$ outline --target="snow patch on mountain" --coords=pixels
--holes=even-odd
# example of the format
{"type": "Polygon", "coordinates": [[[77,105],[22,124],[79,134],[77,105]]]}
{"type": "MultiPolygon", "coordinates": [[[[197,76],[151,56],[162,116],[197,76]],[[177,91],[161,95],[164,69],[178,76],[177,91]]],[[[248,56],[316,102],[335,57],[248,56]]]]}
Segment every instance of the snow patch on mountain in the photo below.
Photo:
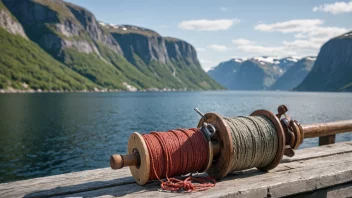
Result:
{"type": "Polygon", "coordinates": [[[317,58],[315,57],[306,57],[305,59],[312,61],[316,61],[317,58]]]}
{"type": "Polygon", "coordinates": [[[263,62],[269,63],[272,64],[280,64],[280,62],[278,58],[279,57],[271,57],[267,56],[264,56],[260,57],[254,57],[251,59],[259,61],[261,64],[265,64],[263,62]]]}
{"type": "Polygon", "coordinates": [[[283,59],[285,60],[293,62],[298,62],[301,58],[302,57],[295,56],[291,56],[283,59]]]}
{"type": "Polygon", "coordinates": [[[245,61],[248,59],[246,58],[235,58],[233,59],[232,60],[232,61],[240,63],[245,61]]]}

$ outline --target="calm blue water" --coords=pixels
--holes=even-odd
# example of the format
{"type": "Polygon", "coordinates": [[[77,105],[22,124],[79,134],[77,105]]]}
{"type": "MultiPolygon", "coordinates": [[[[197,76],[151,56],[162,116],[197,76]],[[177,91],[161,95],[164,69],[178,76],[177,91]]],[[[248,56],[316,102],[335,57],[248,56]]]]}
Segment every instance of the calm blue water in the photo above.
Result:
{"type": "MultiPolygon", "coordinates": [[[[137,131],[144,133],[155,130],[165,131],[169,129],[196,127],[200,117],[192,110],[195,106],[204,112],[215,112],[227,116],[248,115],[255,110],[264,108],[275,112],[278,106],[285,103],[288,107],[290,115],[302,123],[309,123],[352,119],[352,93],[307,93],[285,92],[238,92],[227,91],[223,92],[163,92],[129,93],[82,93],[0,94],[0,182],[4,182],[105,167],[109,167],[109,156],[114,153],[124,153],[130,133],[137,131]]],[[[337,135],[337,141],[352,141],[352,133],[337,135]]],[[[307,139],[301,147],[317,146],[317,139],[307,139]]]]}

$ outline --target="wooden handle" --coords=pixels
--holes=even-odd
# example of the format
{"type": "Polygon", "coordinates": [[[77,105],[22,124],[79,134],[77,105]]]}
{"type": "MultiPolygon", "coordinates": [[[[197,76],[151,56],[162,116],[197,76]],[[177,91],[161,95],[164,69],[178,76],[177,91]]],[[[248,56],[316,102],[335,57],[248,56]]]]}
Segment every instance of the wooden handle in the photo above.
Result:
{"type": "Polygon", "coordinates": [[[122,155],[115,154],[110,157],[110,165],[112,169],[120,169],[127,166],[138,166],[139,159],[137,158],[140,157],[136,154],[132,154],[122,155]]]}

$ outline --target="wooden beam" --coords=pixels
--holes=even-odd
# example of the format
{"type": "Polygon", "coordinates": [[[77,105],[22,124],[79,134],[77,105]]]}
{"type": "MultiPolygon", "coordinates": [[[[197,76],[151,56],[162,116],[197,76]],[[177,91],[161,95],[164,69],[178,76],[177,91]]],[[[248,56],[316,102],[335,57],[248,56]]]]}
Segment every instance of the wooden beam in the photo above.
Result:
{"type": "Polygon", "coordinates": [[[302,125],[302,127],[304,134],[304,138],[312,138],[324,136],[332,135],[340,133],[351,132],[352,132],[352,120],[343,120],[345,121],[340,121],[330,122],[315,124],[308,124],[302,125]]]}

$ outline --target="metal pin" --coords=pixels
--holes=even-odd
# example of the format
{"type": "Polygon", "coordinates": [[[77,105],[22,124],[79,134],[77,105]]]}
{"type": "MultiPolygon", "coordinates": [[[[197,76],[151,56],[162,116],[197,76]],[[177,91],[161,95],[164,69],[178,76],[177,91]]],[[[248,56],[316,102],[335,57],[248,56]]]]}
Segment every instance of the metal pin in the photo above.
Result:
{"type": "Polygon", "coordinates": [[[205,115],[202,113],[196,108],[193,109],[204,119],[206,119],[205,115]]]}

